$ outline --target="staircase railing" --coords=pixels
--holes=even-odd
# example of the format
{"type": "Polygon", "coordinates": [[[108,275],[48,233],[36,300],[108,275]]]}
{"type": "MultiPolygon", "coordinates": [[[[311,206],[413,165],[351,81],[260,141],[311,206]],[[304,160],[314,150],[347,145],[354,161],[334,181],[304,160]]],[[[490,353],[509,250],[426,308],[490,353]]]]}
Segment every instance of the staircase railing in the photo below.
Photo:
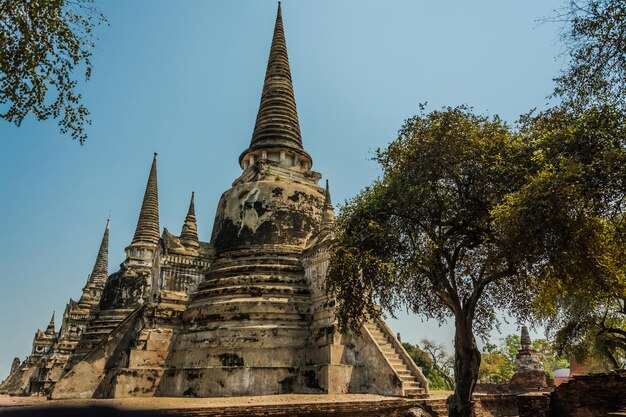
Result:
{"type": "Polygon", "coordinates": [[[425,393],[429,393],[429,382],[422,372],[421,368],[417,366],[406,350],[383,320],[376,317],[374,321],[383,332],[389,341],[416,378],[425,391],[425,393]]]}
{"type": "MultiPolygon", "coordinates": [[[[362,329],[370,338],[372,342],[376,345],[378,354],[383,358],[388,367],[393,373],[398,381],[402,384],[402,380],[400,374],[396,370],[389,360],[389,358],[384,354],[380,345],[376,340],[374,336],[367,327],[367,326],[363,324],[362,329]]],[[[399,396],[403,396],[402,392],[400,392],[399,396]]]]}

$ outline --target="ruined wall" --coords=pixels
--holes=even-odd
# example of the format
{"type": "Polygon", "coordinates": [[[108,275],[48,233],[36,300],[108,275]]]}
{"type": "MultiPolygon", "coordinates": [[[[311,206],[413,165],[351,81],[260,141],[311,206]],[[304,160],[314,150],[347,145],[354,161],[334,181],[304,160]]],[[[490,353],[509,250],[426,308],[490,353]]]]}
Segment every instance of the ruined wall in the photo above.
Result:
{"type": "Polygon", "coordinates": [[[222,196],[218,208],[211,242],[216,254],[204,281],[192,296],[190,305],[183,315],[184,328],[174,337],[170,354],[166,362],[166,370],[159,387],[160,395],[191,396],[256,395],[296,392],[322,392],[318,376],[305,361],[310,321],[311,288],[305,277],[300,257],[306,243],[319,227],[324,190],[309,182],[284,177],[257,164],[245,173],[247,180],[238,182],[222,196]]]}
{"type": "Polygon", "coordinates": [[[605,416],[609,413],[626,410],[626,369],[603,374],[579,375],[560,385],[550,394],[534,393],[525,394],[518,397],[519,417],[596,417],[605,416]]]}
{"type": "Polygon", "coordinates": [[[474,417],[509,417],[518,416],[517,394],[479,394],[473,396],[473,409],[474,417]]]}
{"type": "Polygon", "coordinates": [[[224,193],[221,197],[217,212],[211,241],[218,255],[231,250],[270,245],[292,246],[303,250],[305,245],[318,229],[320,221],[323,202],[323,189],[310,183],[297,182],[279,175],[266,168],[260,166],[250,168],[259,170],[253,181],[240,183],[224,193]]]}
{"type": "Polygon", "coordinates": [[[582,375],[574,377],[568,382],[559,386],[551,395],[551,415],[567,417],[588,417],[603,416],[610,411],[616,411],[626,406],[626,370],[603,374],[582,375]]]}
{"type": "Polygon", "coordinates": [[[542,392],[536,392],[534,393],[530,393],[522,394],[517,396],[518,410],[519,417],[550,417],[550,393],[542,392]]]}
{"type": "Polygon", "coordinates": [[[152,280],[152,267],[136,267],[134,268],[124,268],[119,272],[112,275],[109,279],[103,292],[100,303],[100,310],[125,309],[134,308],[143,302],[150,291],[152,280]]]}
{"type": "Polygon", "coordinates": [[[105,379],[107,369],[128,366],[128,354],[131,344],[143,326],[142,314],[143,308],[138,308],[123,321],[107,338],[106,342],[98,345],[57,382],[50,395],[50,399],[106,397],[109,393],[108,384],[101,382],[105,379]]]}

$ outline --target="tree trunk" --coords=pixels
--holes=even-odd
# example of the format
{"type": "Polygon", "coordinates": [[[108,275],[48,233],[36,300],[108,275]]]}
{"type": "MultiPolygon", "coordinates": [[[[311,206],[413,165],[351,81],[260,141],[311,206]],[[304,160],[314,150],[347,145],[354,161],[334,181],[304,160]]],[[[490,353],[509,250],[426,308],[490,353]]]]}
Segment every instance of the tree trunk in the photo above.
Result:
{"type": "Polygon", "coordinates": [[[472,412],[471,403],[472,395],[477,380],[481,357],[473,334],[471,320],[464,316],[455,318],[455,361],[454,365],[456,386],[454,394],[448,398],[448,413],[450,417],[472,417],[472,412]]]}

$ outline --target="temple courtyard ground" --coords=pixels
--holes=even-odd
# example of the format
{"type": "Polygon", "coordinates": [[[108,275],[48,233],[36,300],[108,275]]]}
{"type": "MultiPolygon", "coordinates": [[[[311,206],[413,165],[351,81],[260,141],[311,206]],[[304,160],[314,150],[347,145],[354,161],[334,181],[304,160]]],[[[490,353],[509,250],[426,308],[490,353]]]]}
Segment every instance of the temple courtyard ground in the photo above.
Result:
{"type": "MultiPolygon", "coordinates": [[[[207,398],[183,398],[163,397],[100,399],[49,400],[42,397],[22,397],[0,396],[0,416],[71,416],[88,415],[111,416],[144,416],[148,415],[187,416],[326,416],[383,416],[388,417],[403,416],[408,409],[423,401],[411,399],[365,394],[339,394],[333,395],[290,394],[283,395],[207,398]]],[[[429,400],[446,398],[449,393],[439,392],[430,396],[429,400]]]]}

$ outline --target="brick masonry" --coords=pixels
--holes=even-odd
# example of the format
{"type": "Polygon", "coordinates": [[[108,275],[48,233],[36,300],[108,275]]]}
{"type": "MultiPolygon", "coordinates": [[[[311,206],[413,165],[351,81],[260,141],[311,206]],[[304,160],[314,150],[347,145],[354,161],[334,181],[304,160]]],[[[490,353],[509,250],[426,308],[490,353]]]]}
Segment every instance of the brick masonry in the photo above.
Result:
{"type": "Polygon", "coordinates": [[[597,417],[609,415],[613,412],[617,412],[626,408],[626,370],[619,370],[613,372],[602,374],[582,375],[574,377],[568,382],[560,385],[551,394],[543,393],[532,393],[518,396],[519,417],[597,417]]]}

